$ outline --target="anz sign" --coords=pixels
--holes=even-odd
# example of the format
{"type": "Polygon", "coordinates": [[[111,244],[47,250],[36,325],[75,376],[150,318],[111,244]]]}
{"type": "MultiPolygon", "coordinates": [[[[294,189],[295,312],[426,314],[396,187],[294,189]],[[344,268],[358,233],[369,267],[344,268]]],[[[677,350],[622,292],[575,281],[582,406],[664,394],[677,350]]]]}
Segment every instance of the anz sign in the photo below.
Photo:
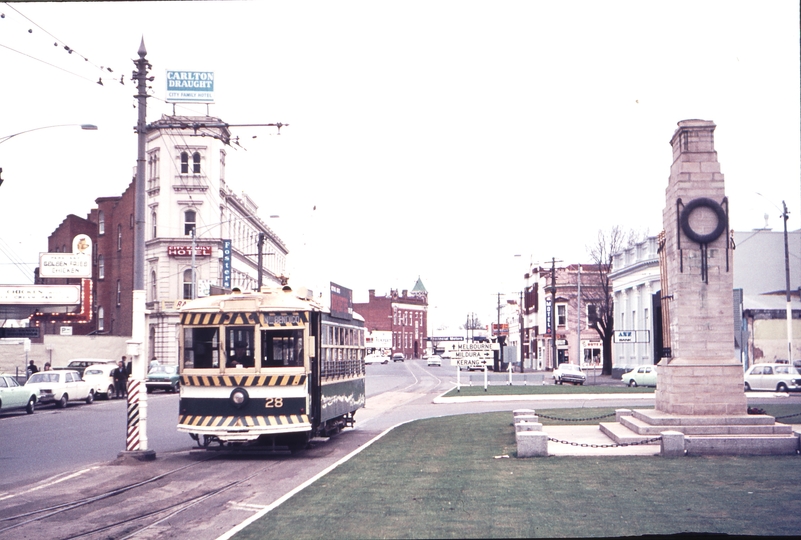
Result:
{"type": "Polygon", "coordinates": [[[646,330],[641,330],[637,331],[633,330],[616,330],[614,337],[615,343],[645,343],[650,342],[650,332],[646,330]]]}

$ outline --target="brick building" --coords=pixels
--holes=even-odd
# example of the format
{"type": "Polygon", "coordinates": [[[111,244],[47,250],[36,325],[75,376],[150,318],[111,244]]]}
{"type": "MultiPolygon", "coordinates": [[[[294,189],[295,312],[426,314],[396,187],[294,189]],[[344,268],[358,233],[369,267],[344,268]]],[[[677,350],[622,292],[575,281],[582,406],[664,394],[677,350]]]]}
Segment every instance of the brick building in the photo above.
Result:
{"type": "Polygon", "coordinates": [[[365,327],[367,331],[367,346],[370,351],[381,350],[390,353],[403,353],[406,358],[419,358],[425,353],[427,344],[428,304],[427,292],[419,277],[411,292],[404,290],[399,294],[395,288],[387,296],[376,296],[374,289],[369,290],[369,298],[367,303],[353,303],[353,310],[365,318],[365,327]]]}
{"type": "MultiPolygon", "coordinates": [[[[177,362],[177,340],[178,310],[185,300],[237,287],[244,290],[257,288],[259,281],[264,285],[279,285],[285,272],[288,248],[257,214],[259,206],[244,193],[236,194],[225,180],[226,149],[230,136],[227,125],[215,117],[163,116],[148,126],[146,185],[145,256],[145,280],[147,307],[147,358],[169,363],[177,362]]],[[[67,252],[72,250],[72,240],[76,234],[86,234],[93,242],[92,297],[91,320],[81,325],[71,325],[74,335],[101,334],[130,337],[132,324],[135,184],[132,180],[121,196],[99,197],[86,219],[70,214],[48,238],[48,252],[67,252]]],[[[41,316],[38,321],[45,334],[56,334],[67,322],[41,316]]],[[[42,284],[83,283],[80,279],[37,279],[42,284]]]]}

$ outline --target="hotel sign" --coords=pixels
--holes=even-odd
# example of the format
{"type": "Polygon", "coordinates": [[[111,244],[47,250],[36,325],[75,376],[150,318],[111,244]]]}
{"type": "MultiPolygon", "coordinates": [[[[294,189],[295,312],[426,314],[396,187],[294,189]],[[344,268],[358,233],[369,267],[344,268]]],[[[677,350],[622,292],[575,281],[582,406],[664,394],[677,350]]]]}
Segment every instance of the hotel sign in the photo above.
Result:
{"type": "MultiPolygon", "coordinates": [[[[192,256],[192,246],[167,246],[167,254],[170,256],[192,256]]],[[[195,246],[195,256],[212,256],[212,246],[195,246]]]]}
{"type": "Polygon", "coordinates": [[[202,71],[176,71],[168,70],[166,73],[166,101],[171,103],[180,102],[214,103],[214,72],[202,71]]]}

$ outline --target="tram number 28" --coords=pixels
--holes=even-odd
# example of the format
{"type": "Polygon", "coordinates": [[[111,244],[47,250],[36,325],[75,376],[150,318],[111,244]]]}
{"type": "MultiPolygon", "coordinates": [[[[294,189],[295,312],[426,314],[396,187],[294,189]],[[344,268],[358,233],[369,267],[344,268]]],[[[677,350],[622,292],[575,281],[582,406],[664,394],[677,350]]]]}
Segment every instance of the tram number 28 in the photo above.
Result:
{"type": "Polygon", "coordinates": [[[282,408],[283,406],[283,398],[278,397],[280,398],[267,398],[265,402],[265,408],[282,408]]]}

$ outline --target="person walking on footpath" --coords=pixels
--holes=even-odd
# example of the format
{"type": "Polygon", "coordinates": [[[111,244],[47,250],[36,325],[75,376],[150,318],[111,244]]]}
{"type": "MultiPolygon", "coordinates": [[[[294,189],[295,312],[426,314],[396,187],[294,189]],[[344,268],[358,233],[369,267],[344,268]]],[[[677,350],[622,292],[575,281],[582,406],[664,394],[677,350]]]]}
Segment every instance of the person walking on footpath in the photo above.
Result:
{"type": "Polygon", "coordinates": [[[121,359],[118,363],[118,367],[113,372],[113,381],[114,379],[116,397],[119,398],[125,397],[127,390],[128,371],[125,365],[121,359]]]}
{"type": "Polygon", "coordinates": [[[27,376],[29,377],[33,374],[37,373],[39,370],[37,366],[35,364],[33,359],[31,359],[27,369],[27,376]]]}

